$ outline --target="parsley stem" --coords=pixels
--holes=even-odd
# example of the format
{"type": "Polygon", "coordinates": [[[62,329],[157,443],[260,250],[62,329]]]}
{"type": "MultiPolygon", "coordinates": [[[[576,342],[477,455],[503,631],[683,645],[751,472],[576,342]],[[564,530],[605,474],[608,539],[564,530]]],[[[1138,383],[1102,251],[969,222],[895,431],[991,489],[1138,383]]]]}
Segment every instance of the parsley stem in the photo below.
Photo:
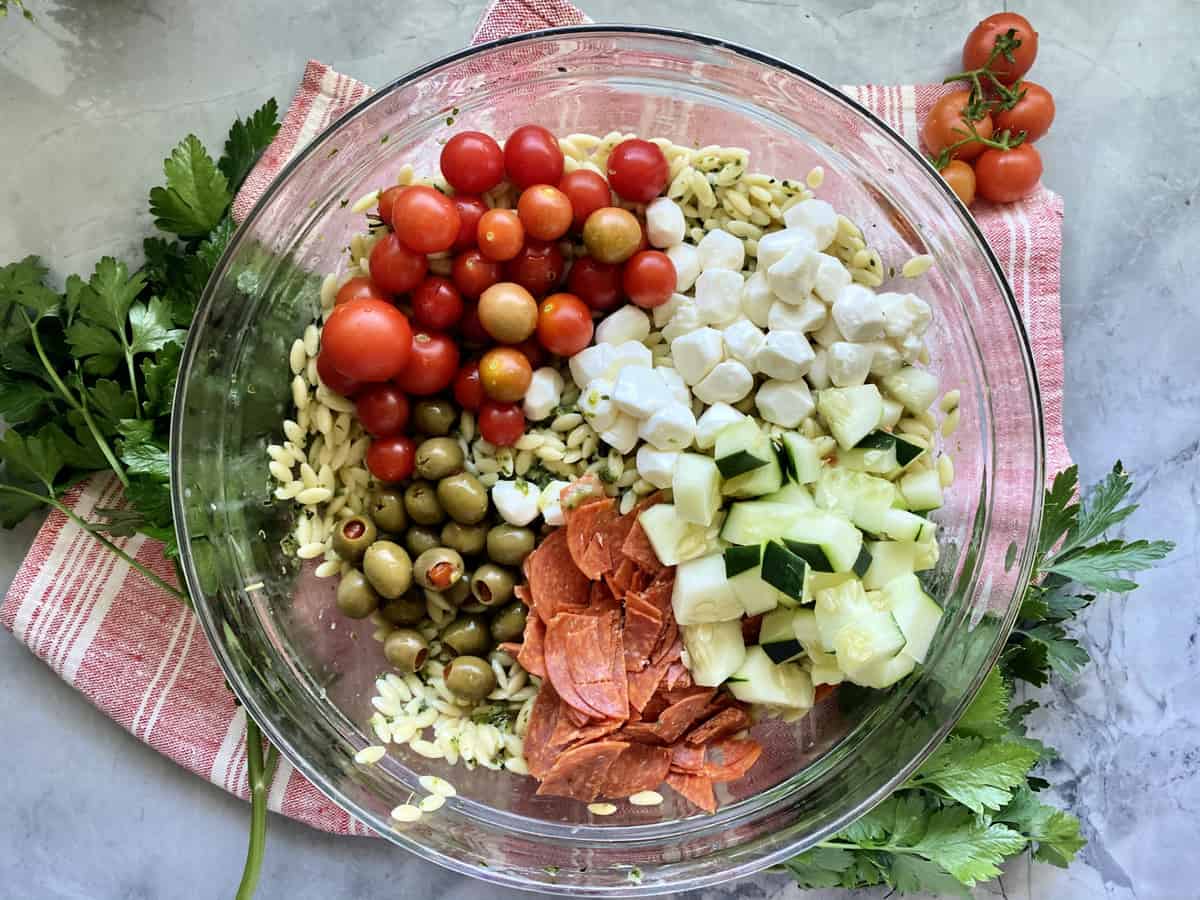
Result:
{"type": "Polygon", "coordinates": [[[135,416],[138,419],[143,418],[141,404],[139,398],[138,392],[136,370],[134,364],[134,358],[128,343],[122,334],[122,342],[130,380],[130,384],[132,396],[134,402],[135,416]]]}
{"type": "Polygon", "coordinates": [[[251,808],[251,824],[246,859],[241,880],[236,895],[236,900],[250,900],[255,894],[261,871],[265,847],[268,790],[278,756],[274,747],[269,748],[264,761],[263,740],[258,727],[247,711],[246,726],[246,746],[251,808]]]}

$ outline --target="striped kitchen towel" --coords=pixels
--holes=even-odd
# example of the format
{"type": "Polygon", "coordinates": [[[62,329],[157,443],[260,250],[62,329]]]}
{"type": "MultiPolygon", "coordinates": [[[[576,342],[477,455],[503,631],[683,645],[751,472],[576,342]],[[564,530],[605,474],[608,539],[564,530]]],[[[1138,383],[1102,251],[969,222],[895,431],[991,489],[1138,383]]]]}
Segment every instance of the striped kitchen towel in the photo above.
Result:
{"type": "MultiPolygon", "coordinates": [[[[0,622],[59,674],[132,734],[197,774],[244,798],[247,794],[244,712],[236,705],[191,612],[100,547],[88,534],[56,510],[47,517],[0,610],[0,622]]],[[[980,207],[976,216],[1011,281],[1032,342],[1040,374],[1046,426],[1049,473],[1070,465],[1062,434],[1063,359],[1059,317],[1059,276],[1062,206],[1060,198],[1044,188],[1025,201],[1002,208],[980,207]]],[[[320,63],[310,62],[277,138],[247,180],[235,203],[235,215],[243,218],[284,163],[346,109],[369,94],[367,86],[320,63]]],[[[367,834],[367,830],[318,792],[284,760],[280,763],[270,794],[270,808],[336,834],[367,834]]],[[[497,0],[489,6],[473,35],[476,43],[537,28],[589,21],[578,9],[561,0],[497,0]]],[[[866,86],[845,90],[914,142],[918,123],[943,88],[935,86],[866,86]]],[[[75,488],[65,499],[84,519],[120,501],[116,478],[101,477],[75,488]]],[[[157,543],[139,536],[118,541],[128,553],[166,580],[175,578],[157,543]]]]}

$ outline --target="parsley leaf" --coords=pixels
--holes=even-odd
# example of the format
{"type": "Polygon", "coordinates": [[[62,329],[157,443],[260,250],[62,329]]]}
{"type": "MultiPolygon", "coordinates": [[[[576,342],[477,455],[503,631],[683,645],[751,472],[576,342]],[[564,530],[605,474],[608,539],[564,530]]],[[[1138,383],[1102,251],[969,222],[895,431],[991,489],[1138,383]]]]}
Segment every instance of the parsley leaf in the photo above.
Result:
{"type": "Polygon", "coordinates": [[[170,472],[168,451],[165,442],[156,440],[153,435],[154,423],[148,420],[122,419],[118,427],[123,437],[118,446],[119,455],[131,474],[150,476],[164,482],[168,481],[170,472]]]}
{"type": "Polygon", "coordinates": [[[1063,555],[1101,536],[1110,528],[1124,520],[1137,509],[1137,505],[1119,506],[1131,489],[1131,481],[1121,462],[1117,461],[1112,470],[1092,491],[1087,501],[1079,507],[1077,520],[1069,530],[1065,541],[1059,553],[1063,555]]]}
{"type": "Polygon", "coordinates": [[[902,894],[915,893],[926,893],[941,896],[971,897],[971,891],[954,876],[948,873],[933,862],[911,855],[894,855],[888,871],[888,883],[902,894]]]}
{"type": "Polygon", "coordinates": [[[23,436],[14,429],[9,429],[0,440],[0,459],[4,462],[8,472],[24,479],[40,482],[52,494],[55,478],[66,463],[62,450],[64,444],[70,440],[57,425],[48,424],[32,435],[23,436]]]}
{"type": "Polygon", "coordinates": [[[1020,633],[1027,641],[1042,645],[1045,649],[1046,662],[1055,673],[1066,678],[1072,678],[1086,665],[1090,658],[1087,652],[1073,639],[1067,637],[1064,628],[1059,624],[1046,622],[1028,629],[1021,629],[1020,633]]]}
{"type": "Polygon", "coordinates": [[[976,814],[982,814],[985,809],[998,810],[1012,799],[1012,790],[1023,783],[1028,772],[1037,761],[1039,755],[1035,750],[1017,743],[1005,741],[986,741],[980,738],[952,735],[926,762],[910,780],[910,785],[934,788],[957,801],[976,814]]]}
{"type": "Polygon", "coordinates": [[[1138,586],[1136,582],[1116,575],[1117,572],[1140,571],[1150,568],[1154,562],[1161,560],[1175,547],[1170,541],[1151,541],[1141,540],[1130,542],[1112,540],[1073,551],[1067,558],[1058,558],[1047,569],[1098,591],[1130,592],[1138,586]]]}
{"type": "Polygon", "coordinates": [[[31,384],[13,379],[0,372],[0,417],[10,426],[20,425],[34,420],[54,399],[54,394],[37,384],[31,384]]]}
{"type": "Polygon", "coordinates": [[[1005,734],[1009,729],[1008,717],[1011,693],[998,668],[993,668],[988,674],[983,684],[970,705],[955,727],[955,733],[983,738],[997,738],[1005,734]]]}
{"type": "Polygon", "coordinates": [[[171,328],[171,318],[166,304],[158,297],[151,297],[147,304],[137,303],[129,309],[129,320],[132,332],[132,339],[130,348],[133,353],[156,352],[169,343],[182,343],[186,335],[184,330],[171,328]]]}
{"type": "Polygon", "coordinates": [[[18,308],[32,314],[30,318],[36,320],[58,313],[61,297],[44,285],[44,280],[49,271],[38,257],[30,255],[18,262],[8,264],[0,269],[0,321],[8,321],[18,308]]]}
{"type": "Polygon", "coordinates": [[[218,164],[232,190],[236,191],[259,157],[275,138],[280,128],[277,103],[273,97],[244,121],[238,117],[231,127],[225,144],[224,153],[218,164]]]}
{"type": "Polygon", "coordinates": [[[1046,494],[1038,545],[1038,559],[1044,558],[1050,551],[1066,534],[1076,519],[1080,508],[1077,503],[1072,502],[1078,490],[1078,471],[1075,465],[1055,475],[1051,489],[1046,494]]]}
{"type": "Polygon", "coordinates": [[[855,857],[848,851],[836,848],[827,848],[818,846],[795,856],[786,861],[783,866],[802,888],[829,888],[841,886],[843,873],[851,867],[855,857]]]}
{"type": "Polygon", "coordinates": [[[1033,843],[1038,844],[1033,854],[1036,859],[1064,868],[1086,843],[1080,832],[1080,823],[1075,817],[1054,807],[1041,803],[1029,788],[1021,788],[1015,793],[1012,801],[993,818],[998,821],[1011,825],[1033,843]]]}
{"type": "Polygon", "coordinates": [[[182,353],[182,346],[178,343],[167,344],[160,353],[153,357],[147,357],[142,360],[141,367],[145,388],[144,413],[149,416],[169,415],[175,389],[182,353]]]}
{"type": "Polygon", "coordinates": [[[227,178],[217,167],[199,140],[195,135],[188,135],[164,162],[163,167],[167,182],[166,186],[154,187],[150,193],[150,209],[157,227],[185,238],[201,237],[213,230],[223,216],[232,199],[227,178]]]}
{"type": "Polygon", "coordinates": [[[1023,836],[1002,823],[988,823],[959,805],[935,812],[930,818],[928,830],[921,840],[908,849],[912,852],[934,862],[967,886],[974,886],[977,882],[993,878],[999,874],[999,865],[1007,856],[1017,853],[1027,845],[1023,836]]]}

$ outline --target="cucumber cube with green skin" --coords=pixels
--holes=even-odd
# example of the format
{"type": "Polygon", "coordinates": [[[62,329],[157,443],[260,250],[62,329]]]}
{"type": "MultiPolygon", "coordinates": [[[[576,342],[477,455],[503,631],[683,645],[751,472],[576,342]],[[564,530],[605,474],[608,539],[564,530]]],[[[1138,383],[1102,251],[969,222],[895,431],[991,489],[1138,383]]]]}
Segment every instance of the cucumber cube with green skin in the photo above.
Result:
{"type": "Polygon", "coordinates": [[[883,389],[891,396],[900,402],[912,415],[918,415],[927,410],[934,402],[938,393],[939,386],[937,377],[928,371],[907,366],[898,371],[883,377],[881,381],[883,389]]]}
{"type": "Polygon", "coordinates": [[[747,647],[744,662],[726,683],[736,698],[744,702],[794,710],[809,710],[814,701],[813,683],[809,675],[795,662],[775,664],[760,646],[747,647]]]}
{"type": "Polygon", "coordinates": [[[806,487],[791,481],[778,490],[761,498],[762,502],[777,503],[785,503],[801,509],[815,509],[815,502],[806,487]]]}
{"type": "Polygon", "coordinates": [[[823,649],[827,652],[836,652],[835,641],[841,630],[851,624],[888,612],[873,604],[857,579],[851,578],[834,586],[817,591],[814,610],[823,649]]]}
{"type": "Polygon", "coordinates": [[[799,484],[810,484],[816,481],[822,468],[822,462],[813,441],[795,432],[786,432],[781,439],[782,449],[788,461],[791,477],[799,484]]]}
{"type": "MultiPolygon", "coordinates": [[[[917,661],[904,650],[893,657],[855,668],[852,674],[848,672],[844,676],[861,686],[877,689],[884,689],[895,684],[907,676],[914,670],[917,661]]],[[[814,669],[813,683],[830,683],[828,682],[817,682],[814,669]]],[[[826,674],[822,671],[822,677],[826,674]]]]}
{"type": "Polygon", "coordinates": [[[681,636],[688,653],[689,671],[695,684],[707,687],[717,687],[742,666],[746,653],[740,620],[681,626],[681,636]]]}
{"type": "Polygon", "coordinates": [[[763,549],[762,576],[763,580],[797,602],[802,598],[805,576],[808,566],[804,559],[779,541],[769,541],[763,549]]]}
{"type": "Polygon", "coordinates": [[[644,530],[659,561],[664,565],[676,565],[680,560],[680,546],[693,526],[678,515],[674,504],[658,504],[647,509],[639,514],[639,522],[644,530]]]}
{"type": "Polygon", "coordinates": [[[696,453],[681,453],[677,461],[672,482],[674,504],[678,513],[685,521],[704,526],[711,525],[721,503],[720,487],[721,483],[720,473],[712,458],[696,453]]]}
{"type": "MultiPolygon", "coordinates": [[[[765,459],[762,465],[726,479],[721,487],[721,495],[737,498],[752,498],[770,494],[781,489],[783,482],[783,472],[769,439],[764,435],[759,445],[751,451],[739,451],[739,454],[750,452],[754,459],[765,459]]],[[[726,460],[734,459],[728,456],[726,460]]]]}
{"type": "Polygon", "coordinates": [[[842,516],[822,510],[809,510],[799,513],[794,522],[782,536],[787,539],[819,547],[827,559],[831,569],[836,572],[851,571],[858,559],[862,543],[862,533],[842,516]]]}
{"type": "Polygon", "coordinates": [[[911,573],[892,579],[883,589],[884,600],[890,611],[892,617],[906,641],[903,651],[918,662],[924,662],[937,631],[943,614],[941,608],[924,591],[916,575],[911,573]]]}
{"type": "Polygon", "coordinates": [[[769,539],[780,537],[796,525],[806,511],[798,505],[757,500],[735,503],[731,505],[721,531],[721,538],[733,544],[748,545],[758,545],[769,539]]]}
{"type": "Polygon", "coordinates": [[[871,564],[861,577],[866,590],[881,590],[888,582],[899,576],[913,573],[920,568],[927,568],[920,564],[925,559],[920,545],[914,542],[904,541],[877,541],[864,543],[871,555],[871,564]]]}
{"type": "Polygon", "coordinates": [[[680,563],[677,568],[672,597],[673,612],[679,625],[705,624],[739,619],[746,610],[726,577],[724,558],[719,552],[680,563]]]}
{"type": "Polygon", "coordinates": [[[917,471],[908,472],[899,479],[898,489],[907,509],[927,511],[939,508],[943,505],[942,487],[938,472],[933,469],[924,469],[917,471]]]}
{"type": "Polygon", "coordinates": [[[840,388],[827,388],[818,392],[817,411],[842,449],[851,449],[868,434],[876,429],[882,416],[882,399],[877,388],[872,384],[840,388]]]}
{"type": "Polygon", "coordinates": [[[724,550],[723,555],[727,577],[731,578],[745,571],[757,568],[761,561],[761,546],[730,546],[724,550]]]}
{"type": "Polygon", "coordinates": [[[787,662],[804,654],[804,648],[796,636],[793,621],[794,616],[803,610],[784,608],[765,614],[761,623],[758,643],[775,663],[787,662]]]}

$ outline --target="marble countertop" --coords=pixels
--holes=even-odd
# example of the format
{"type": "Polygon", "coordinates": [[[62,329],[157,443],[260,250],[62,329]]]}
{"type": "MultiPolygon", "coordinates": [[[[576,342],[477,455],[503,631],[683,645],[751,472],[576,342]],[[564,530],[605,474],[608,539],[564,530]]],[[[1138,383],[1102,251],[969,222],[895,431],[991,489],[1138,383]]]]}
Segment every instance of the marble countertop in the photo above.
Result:
{"type": "MultiPolygon", "coordinates": [[[[1126,601],[1104,599],[1086,614],[1081,632],[1096,661],[1078,683],[1044,692],[1037,732],[1063,751],[1053,776],[1091,841],[1080,862],[1068,871],[1019,865],[1007,871],[1002,888],[1010,900],[1198,897],[1200,888],[1178,881],[1200,838],[1200,613],[1196,589],[1200,524],[1200,312],[1195,295],[1200,237],[1200,121],[1195,112],[1200,12],[1192,0],[1095,0],[1087,5],[1029,1],[1022,8],[1042,33],[1035,76],[1059,97],[1058,121],[1042,144],[1046,180],[1066,201],[1063,306],[1066,364],[1066,437],[1086,483],[1094,482],[1119,457],[1134,475],[1141,510],[1128,522],[1129,533],[1175,539],[1179,550],[1126,601]]],[[[188,130],[215,146],[235,113],[246,113],[272,94],[285,105],[309,56],[374,84],[466,43],[484,0],[426,3],[314,0],[123,0],[29,0],[38,22],[0,21],[0,255],[6,260],[37,252],[55,264],[58,277],[87,268],[103,253],[134,256],[150,223],[144,195],[169,147],[188,130]]],[[[0,790],[0,883],[6,896],[49,898],[217,897],[230,895],[242,864],[248,808],[139,743],[61,682],[8,634],[0,638],[0,790]]],[[[994,3],[755,0],[645,2],[583,0],[596,21],[642,21],[715,33],[776,54],[837,83],[932,80],[955,67],[958,41],[994,3]]],[[[303,898],[409,896],[493,900],[503,893],[418,860],[381,841],[332,837],[272,815],[261,897],[303,898]]],[[[798,892],[781,876],[763,875],[702,893],[706,897],[794,897],[798,892]]],[[[0,537],[0,587],[7,585],[34,532],[27,526],[0,537]]]]}

